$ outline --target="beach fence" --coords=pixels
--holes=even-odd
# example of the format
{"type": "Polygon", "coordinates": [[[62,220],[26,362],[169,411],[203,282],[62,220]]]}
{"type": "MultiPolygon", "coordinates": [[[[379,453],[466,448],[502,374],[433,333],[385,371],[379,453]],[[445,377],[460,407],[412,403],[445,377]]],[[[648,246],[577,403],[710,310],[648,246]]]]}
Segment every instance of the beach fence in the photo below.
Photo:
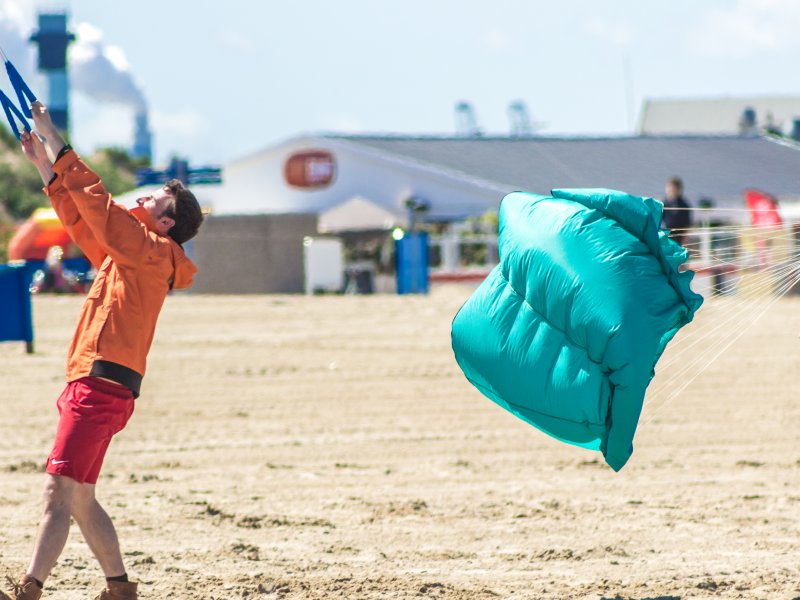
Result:
{"type": "Polygon", "coordinates": [[[687,267],[695,271],[696,275],[692,285],[693,289],[704,296],[719,296],[734,295],[745,298],[799,293],[800,289],[792,280],[800,264],[800,226],[794,222],[771,226],[743,226],[699,227],[688,231],[684,245],[691,255],[687,267]]]}
{"type": "MultiPolygon", "coordinates": [[[[705,297],[734,295],[745,298],[800,293],[800,286],[792,284],[790,279],[800,264],[800,223],[792,221],[771,225],[753,225],[738,223],[703,224],[683,231],[682,244],[690,255],[685,267],[696,272],[691,288],[705,297]]],[[[450,282],[481,282],[498,262],[498,235],[452,229],[444,233],[430,236],[430,280],[435,283],[450,282]]]]}
{"type": "Polygon", "coordinates": [[[0,319],[0,341],[25,341],[27,353],[33,353],[33,334],[32,311],[30,289],[30,272],[26,264],[14,264],[0,265],[0,319]]]}

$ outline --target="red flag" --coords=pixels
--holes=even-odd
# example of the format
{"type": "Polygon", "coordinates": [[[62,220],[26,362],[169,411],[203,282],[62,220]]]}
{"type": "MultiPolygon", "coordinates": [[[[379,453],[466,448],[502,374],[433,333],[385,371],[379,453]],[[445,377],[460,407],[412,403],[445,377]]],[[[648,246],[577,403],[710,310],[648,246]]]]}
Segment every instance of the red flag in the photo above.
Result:
{"type": "Polygon", "coordinates": [[[746,202],[750,212],[752,226],[776,226],[782,224],[782,220],[777,210],[778,206],[777,199],[769,194],[755,189],[749,189],[744,192],[746,202]]]}

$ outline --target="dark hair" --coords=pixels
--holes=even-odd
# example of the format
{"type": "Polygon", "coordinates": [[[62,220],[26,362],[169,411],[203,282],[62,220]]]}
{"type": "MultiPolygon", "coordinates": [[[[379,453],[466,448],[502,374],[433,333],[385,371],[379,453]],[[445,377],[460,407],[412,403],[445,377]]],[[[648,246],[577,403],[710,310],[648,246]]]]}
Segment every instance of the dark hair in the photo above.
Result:
{"type": "Polygon", "coordinates": [[[181,181],[174,179],[167,182],[164,186],[174,199],[173,205],[162,214],[175,220],[175,224],[167,233],[177,244],[182,244],[191,239],[196,235],[204,218],[199,204],[193,193],[183,185],[181,181]]]}
{"type": "Polygon", "coordinates": [[[677,176],[669,177],[668,183],[674,187],[679,193],[683,193],[684,186],[683,182],[681,178],[677,176]]]}

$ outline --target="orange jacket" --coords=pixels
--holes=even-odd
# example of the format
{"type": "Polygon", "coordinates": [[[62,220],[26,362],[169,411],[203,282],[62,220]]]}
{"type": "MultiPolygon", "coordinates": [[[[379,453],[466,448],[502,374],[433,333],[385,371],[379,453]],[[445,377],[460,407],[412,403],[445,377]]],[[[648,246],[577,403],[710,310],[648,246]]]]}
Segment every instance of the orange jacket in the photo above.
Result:
{"type": "Polygon", "coordinates": [[[58,159],[53,167],[56,176],[45,190],[62,223],[74,241],[99,271],[82,307],[77,327],[69,349],[67,363],[67,382],[86,376],[106,377],[127,386],[138,396],[160,309],[169,290],[190,287],[196,268],[172,238],[155,233],[155,224],[143,208],[129,210],[113,201],[97,175],[89,169],[74,151],[70,150],[58,159]]]}

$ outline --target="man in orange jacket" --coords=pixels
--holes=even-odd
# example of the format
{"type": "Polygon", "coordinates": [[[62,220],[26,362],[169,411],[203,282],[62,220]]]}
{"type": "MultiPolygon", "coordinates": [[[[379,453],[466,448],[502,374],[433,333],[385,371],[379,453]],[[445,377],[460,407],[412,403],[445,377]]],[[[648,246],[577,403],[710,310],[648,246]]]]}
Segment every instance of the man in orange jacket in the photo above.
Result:
{"type": "Polygon", "coordinates": [[[136,600],[137,584],[128,580],[113,522],[95,498],[95,486],[110,439],[126,426],[138,397],[157,318],[168,291],[190,287],[196,269],[180,245],[195,236],[203,219],[197,199],[175,179],[149,196],[137,200],[138,206],[130,211],[112,201],[98,177],[59,136],[45,107],[38,101],[31,106],[36,129],[45,139],[55,159],[52,163],[43,143],[35,133],[22,135],[22,151],[39,171],[53,206],[67,231],[97,269],[97,276],[84,303],[68,354],[66,386],[57,403],[60,416],[54,445],[46,466],[45,506],[30,566],[18,581],[9,578],[13,590],[0,595],[5,600],[39,600],[44,582],[65,546],[72,516],[79,527],[108,580],[98,600],[136,600]]]}

